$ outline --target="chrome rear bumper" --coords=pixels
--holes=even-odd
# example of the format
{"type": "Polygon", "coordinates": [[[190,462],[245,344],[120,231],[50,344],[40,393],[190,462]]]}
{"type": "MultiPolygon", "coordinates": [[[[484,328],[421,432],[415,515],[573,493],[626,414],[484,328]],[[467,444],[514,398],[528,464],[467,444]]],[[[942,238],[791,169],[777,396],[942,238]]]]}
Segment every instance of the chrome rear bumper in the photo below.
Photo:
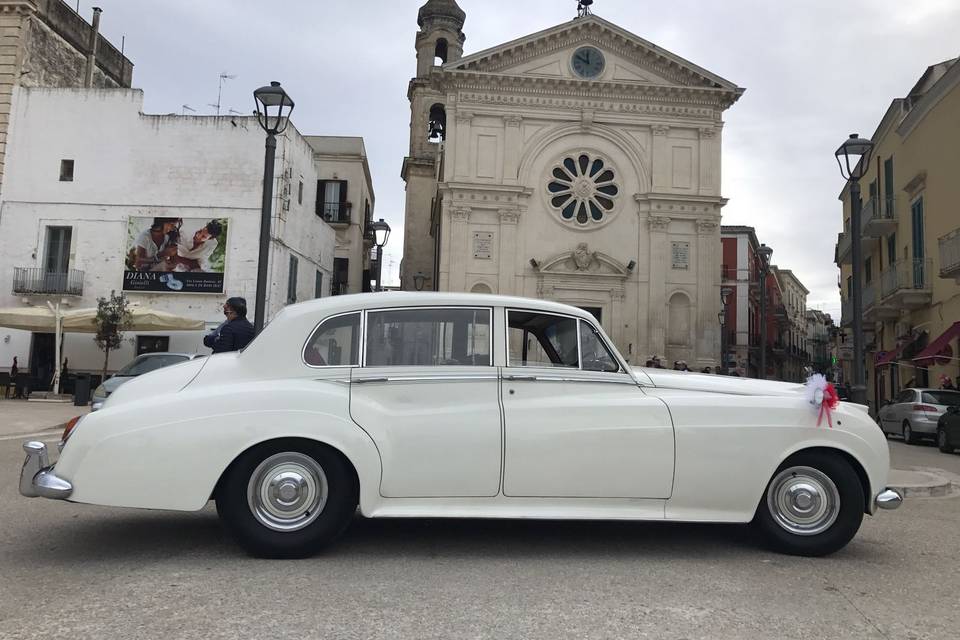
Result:
{"type": "Polygon", "coordinates": [[[880,493],[875,500],[876,507],[887,510],[897,509],[903,503],[903,496],[897,491],[888,488],[880,493]]]}
{"type": "Polygon", "coordinates": [[[43,442],[30,441],[23,444],[23,448],[27,455],[21,470],[19,488],[21,495],[28,497],[43,497],[53,499],[68,499],[74,489],[71,483],[55,475],[53,466],[49,464],[49,459],[46,446],[43,442]]]}

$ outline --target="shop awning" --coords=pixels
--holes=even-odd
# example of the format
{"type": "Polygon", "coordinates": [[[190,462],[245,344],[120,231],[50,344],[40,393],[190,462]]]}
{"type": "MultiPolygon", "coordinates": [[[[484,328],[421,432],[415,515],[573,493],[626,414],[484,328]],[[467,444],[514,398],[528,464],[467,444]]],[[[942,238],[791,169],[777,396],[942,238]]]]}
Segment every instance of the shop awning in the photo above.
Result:
{"type": "Polygon", "coordinates": [[[905,346],[904,344],[899,344],[895,349],[885,352],[878,352],[875,362],[875,366],[883,366],[897,361],[905,346]]]}
{"type": "Polygon", "coordinates": [[[953,357],[953,350],[949,343],[955,338],[960,336],[960,321],[953,323],[946,331],[937,338],[928,344],[929,345],[913,358],[913,362],[920,366],[932,366],[942,359],[948,360],[953,357]]]}

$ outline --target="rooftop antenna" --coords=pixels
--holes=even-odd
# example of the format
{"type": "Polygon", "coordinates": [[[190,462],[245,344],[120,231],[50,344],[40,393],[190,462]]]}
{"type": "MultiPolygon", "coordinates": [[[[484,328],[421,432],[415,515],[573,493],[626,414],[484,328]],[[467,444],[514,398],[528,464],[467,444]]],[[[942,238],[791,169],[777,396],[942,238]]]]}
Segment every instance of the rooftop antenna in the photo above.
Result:
{"type": "Polygon", "coordinates": [[[187,111],[194,112],[194,113],[197,111],[188,105],[184,104],[183,106],[182,104],[182,115],[184,115],[185,116],[187,111]]]}
{"type": "Polygon", "coordinates": [[[234,115],[244,115],[243,113],[232,108],[231,107],[228,111],[229,114],[234,115]]]}
{"type": "Polygon", "coordinates": [[[577,18],[582,18],[593,14],[592,13],[590,7],[593,3],[594,0],[578,0],[577,18]]]}
{"type": "Polygon", "coordinates": [[[222,87],[225,80],[231,80],[236,78],[236,75],[230,75],[225,72],[219,73],[218,96],[217,103],[208,105],[216,108],[216,115],[219,116],[220,114],[221,107],[222,87]]]}

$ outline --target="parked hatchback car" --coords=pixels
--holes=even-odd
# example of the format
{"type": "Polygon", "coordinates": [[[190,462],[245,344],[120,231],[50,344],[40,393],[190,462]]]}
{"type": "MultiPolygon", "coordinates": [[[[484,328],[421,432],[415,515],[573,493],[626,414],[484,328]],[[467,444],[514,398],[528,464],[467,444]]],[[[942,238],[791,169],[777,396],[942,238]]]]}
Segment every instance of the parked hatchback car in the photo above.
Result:
{"type": "Polygon", "coordinates": [[[960,406],[954,405],[948,407],[946,412],[939,417],[937,428],[937,443],[940,450],[945,453],[951,453],[960,447],[960,406]]]}
{"type": "Polygon", "coordinates": [[[343,533],[357,513],[369,518],[515,518],[755,523],[776,549],[793,554],[824,555],[842,548],[855,535],[865,514],[898,507],[903,497],[887,487],[889,447],[864,406],[840,402],[828,422],[800,384],[630,367],[589,312],[555,302],[490,295],[398,292],[329,297],[286,307],[244,351],[220,354],[157,371],[121,386],[98,411],[68,425],[55,467],[43,442],[28,442],[19,482],[21,494],[101,505],[194,511],[215,500],[219,516],[236,539],[255,556],[298,557],[311,554],[343,533]]]}
{"type": "Polygon", "coordinates": [[[885,434],[901,435],[906,443],[914,444],[921,438],[935,438],[939,419],[951,405],[960,405],[960,391],[941,390],[928,388],[908,388],[901,391],[896,398],[883,406],[879,412],[879,420],[881,428],[885,434]]]}
{"type": "Polygon", "coordinates": [[[91,405],[91,410],[96,411],[100,409],[108,397],[122,385],[139,376],[158,369],[185,362],[203,356],[196,354],[164,352],[141,354],[101,384],[94,390],[91,405]]]}

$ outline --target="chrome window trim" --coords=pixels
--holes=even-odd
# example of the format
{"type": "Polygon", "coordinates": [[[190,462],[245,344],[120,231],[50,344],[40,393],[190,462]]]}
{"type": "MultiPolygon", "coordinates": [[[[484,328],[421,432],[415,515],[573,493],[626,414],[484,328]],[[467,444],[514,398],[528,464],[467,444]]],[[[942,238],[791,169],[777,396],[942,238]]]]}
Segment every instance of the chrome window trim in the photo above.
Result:
{"type": "Polygon", "coordinates": [[[363,309],[363,327],[361,349],[360,367],[365,368],[421,367],[431,367],[444,368],[454,366],[473,367],[494,366],[494,307],[490,306],[464,305],[412,305],[408,306],[399,306],[363,309]],[[417,311],[419,310],[464,310],[487,311],[489,332],[488,341],[488,364],[482,365],[367,365],[367,342],[368,314],[397,311],[417,311]]]}
{"type": "Polygon", "coordinates": [[[359,315],[359,321],[358,330],[360,334],[358,337],[358,349],[362,344],[362,340],[364,336],[364,316],[361,310],[355,310],[335,314],[327,316],[320,320],[310,332],[301,349],[301,360],[303,364],[309,368],[326,370],[333,369],[349,369],[358,368],[361,364],[339,365],[311,365],[306,359],[306,349],[321,326],[328,321],[337,318],[352,315],[359,315]]]}
{"type": "MultiPolygon", "coordinates": [[[[463,381],[492,380],[499,380],[499,375],[496,373],[479,373],[474,375],[466,374],[454,374],[446,375],[439,373],[435,375],[388,376],[359,377],[351,379],[353,383],[381,383],[404,382],[440,382],[463,381]]],[[[475,366],[473,365],[463,365],[466,366],[475,366]]]]}

